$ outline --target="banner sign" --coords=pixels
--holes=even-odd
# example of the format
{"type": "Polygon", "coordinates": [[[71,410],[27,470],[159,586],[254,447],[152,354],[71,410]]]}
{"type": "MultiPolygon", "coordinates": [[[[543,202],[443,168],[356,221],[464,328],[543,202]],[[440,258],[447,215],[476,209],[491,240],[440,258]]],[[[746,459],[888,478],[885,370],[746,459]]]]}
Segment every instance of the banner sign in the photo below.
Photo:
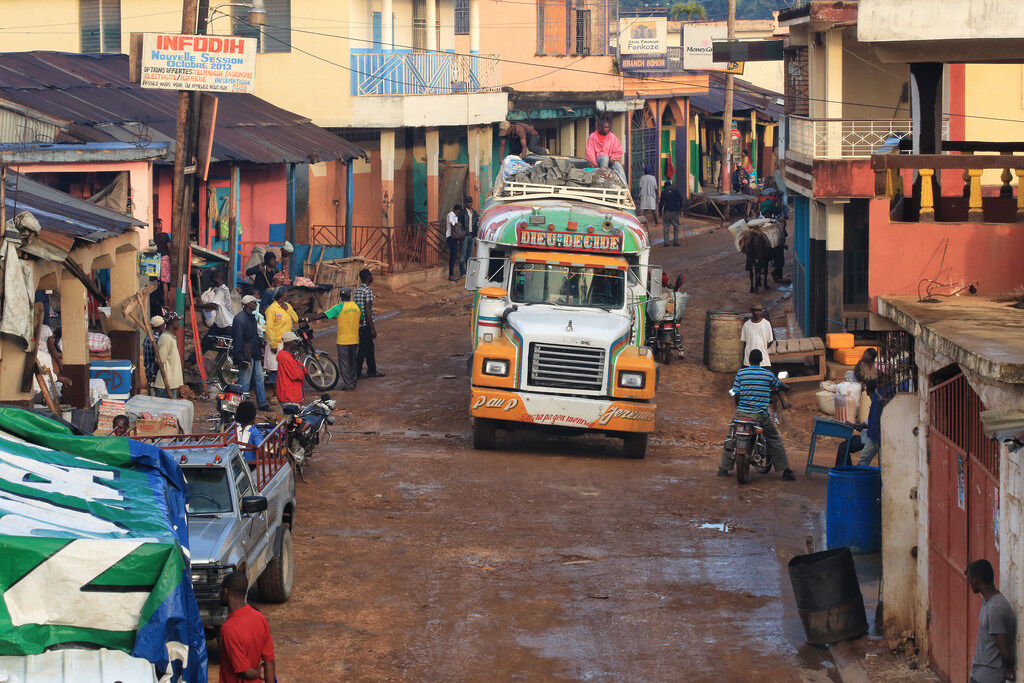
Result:
{"type": "Polygon", "coordinates": [[[783,40],[764,40],[744,41],[734,40],[719,41],[713,41],[712,57],[715,62],[778,61],[783,60],[783,40]]]}
{"type": "Polygon", "coordinates": [[[257,46],[257,39],[231,36],[179,35],[175,34],[143,33],[140,73],[142,87],[149,88],[216,92],[255,93],[255,77],[257,46]]]}
{"type": "Polygon", "coordinates": [[[652,56],[622,56],[620,59],[620,69],[623,73],[640,72],[667,72],[667,58],[665,54],[652,56]]]}
{"type": "Polygon", "coordinates": [[[622,235],[615,235],[568,232],[560,232],[544,230],[536,230],[520,227],[517,231],[517,241],[519,246],[559,250],[621,253],[622,243],[622,235]]]}
{"type": "Polygon", "coordinates": [[[619,19],[619,55],[665,55],[667,45],[667,19],[663,17],[631,17],[619,19]]]}
{"type": "Polygon", "coordinates": [[[205,635],[193,589],[187,555],[186,486],[180,466],[165,450],[122,437],[73,436],[66,426],[24,410],[0,406],[0,558],[0,656],[27,656],[64,648],[117,650],[151,662],[159,680],[168,683],[205,683],[207,677],[205,635]]]}
{"type": "Polygon", "coordinates": [[[726,26],[710,26],[694,24],[683,24],[683,34],[682,38],[683,50],[683,65],[686,70],[699,70],[730,71],[737,65],[731,64],[727,61],[715,62],[713,55],[713,41],[726,41],[727,31],[726,26]]]}

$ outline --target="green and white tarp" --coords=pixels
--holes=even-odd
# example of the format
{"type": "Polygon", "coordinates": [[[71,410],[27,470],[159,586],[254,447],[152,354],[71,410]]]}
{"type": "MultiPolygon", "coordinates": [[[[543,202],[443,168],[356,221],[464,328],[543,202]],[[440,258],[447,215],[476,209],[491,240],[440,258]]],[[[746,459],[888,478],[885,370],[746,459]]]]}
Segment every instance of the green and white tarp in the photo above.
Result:
{"type": "Polygon", "coordinates": [[[205,636],[191,583],[187,556],[188,536],[185,509],[186,485],[179,465],[167,451],[123,437],[74,436],[65,425],[17,408],[0,407],[0,655],[31,655],[66,647],[115,649],[152,662],[160,681],[193,683],[206,680],[205,636]]]}

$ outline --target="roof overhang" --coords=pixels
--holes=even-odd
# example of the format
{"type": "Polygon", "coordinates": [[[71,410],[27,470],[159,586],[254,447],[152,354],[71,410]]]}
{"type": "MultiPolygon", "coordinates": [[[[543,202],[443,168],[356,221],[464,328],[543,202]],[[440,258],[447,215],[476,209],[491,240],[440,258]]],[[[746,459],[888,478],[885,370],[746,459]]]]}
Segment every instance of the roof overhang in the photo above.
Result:
{"type": "Polygon", "coordinates": [[[169,144],[151,142],[139,144],[119,143],[55,144],[44,143],[32,144],[0,144],[0,161],[7,163],[40,163],[119,162],[143,161],[163,158],[167,155],[169,144]]]}

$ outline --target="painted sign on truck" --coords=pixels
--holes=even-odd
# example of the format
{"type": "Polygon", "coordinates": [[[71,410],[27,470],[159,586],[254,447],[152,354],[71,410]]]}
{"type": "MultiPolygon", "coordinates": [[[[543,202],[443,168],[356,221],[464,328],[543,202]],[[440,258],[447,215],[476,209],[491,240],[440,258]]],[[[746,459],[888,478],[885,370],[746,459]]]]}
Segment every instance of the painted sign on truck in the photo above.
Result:
{"type": "Polygon", "coordinates": [[[142,87],[147,88],[237,93],[255,93],[255,80],[257,39],[232,36],[216,36],[143,33],[140,73],[142,87]]]}

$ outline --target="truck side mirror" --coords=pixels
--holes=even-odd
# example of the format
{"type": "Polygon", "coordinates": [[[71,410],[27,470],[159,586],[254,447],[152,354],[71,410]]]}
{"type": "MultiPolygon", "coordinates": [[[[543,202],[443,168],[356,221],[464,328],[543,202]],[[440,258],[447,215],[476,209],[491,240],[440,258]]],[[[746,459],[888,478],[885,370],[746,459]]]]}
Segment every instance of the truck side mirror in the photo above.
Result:
{"type": "Polygon", "coordinates": [[[662,294],[662,276],[663,270],[661,266],[656,266],[652,265],[648,266],[649,284],[648,288],[651,298],[656,299],[660,298],[662,294]]]}
{"type": "Polygon", "coordinates": [[[244,515],[254,514],[268,510],[268,499],[263,496],[247,496],[242,498],[241,503],[241,513],[244,515]]]}
{"type": "Polygon", "coordinates": [[[478,289],[479,285],[480,264],[481,265],[480,259],[476,258],[469,258],[467,264],[467,272],[465,278],[465,288],[470,291],[474,291],[478,289]]]}

